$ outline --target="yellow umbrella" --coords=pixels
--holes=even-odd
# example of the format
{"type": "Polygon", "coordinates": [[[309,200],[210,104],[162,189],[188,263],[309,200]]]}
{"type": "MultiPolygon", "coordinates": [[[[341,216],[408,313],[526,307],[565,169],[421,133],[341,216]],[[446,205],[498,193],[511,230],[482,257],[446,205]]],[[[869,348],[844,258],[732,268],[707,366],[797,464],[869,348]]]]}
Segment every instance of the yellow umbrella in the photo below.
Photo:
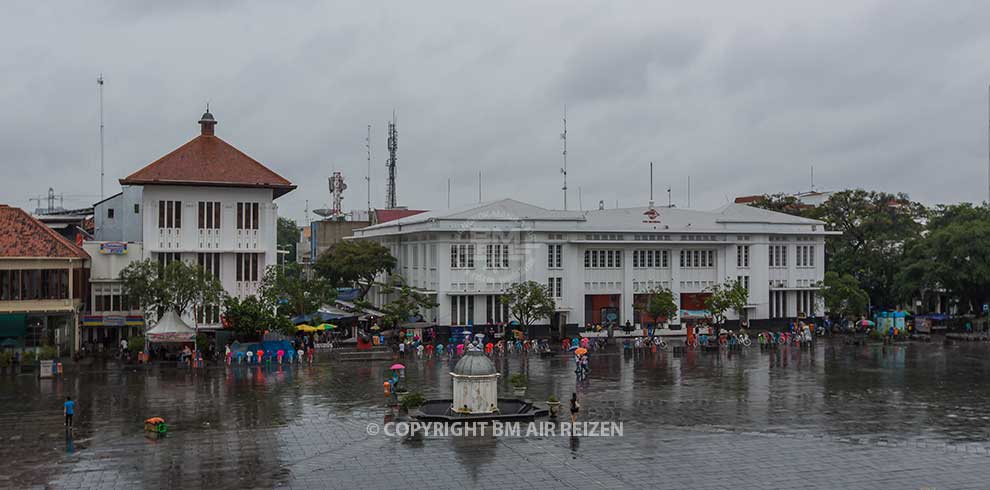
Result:
{"type": "Polygon", "coordinates": [[[299,331],[310,333],[311,332],[315,332],[320,330],[322,330],[318,328],[307,324],[296,325],[296,330],[299,331]]]}
{"type": "Polygon", "coordinates": [[[336,325],[327,323],[322,324],[317,327],[321,330],[336,329],[337,327],[336,325]]]}

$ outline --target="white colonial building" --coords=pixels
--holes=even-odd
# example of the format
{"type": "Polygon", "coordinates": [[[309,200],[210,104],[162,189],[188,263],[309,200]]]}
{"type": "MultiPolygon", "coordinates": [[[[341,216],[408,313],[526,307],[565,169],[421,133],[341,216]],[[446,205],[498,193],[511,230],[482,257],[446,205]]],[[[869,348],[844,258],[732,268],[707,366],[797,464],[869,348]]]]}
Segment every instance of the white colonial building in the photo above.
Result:
{"type": "Polygon", "coordinates": [[[556,301],[557,313],[546,322],[554,327],[590,323],[652,322],[633,306],[646,301],[648,292],[657,287],[671,288],[681,313],[667,322],[674,327],[704,318],[705,288],[727,280],[741,280],[750,290],[747,318],[750,326],[763,326],[823,313],[816,285],[824,276],[824,242],[829,233],[822,222],[731,203],[714,211],[651,207],[573,211],[549,210],[506,198],[457,210],[423,213],[355,231],[355,239],[376,240],[389,248],[398,260],[398,271],[412,286],[435,295],[439,307],[426,316],[439,325],[477,325],[505,323],[511,320],[499,298],[510,284],[530,280],[547,285],[556,301]]]}
{"type": "MultiPolygon", "coordinates": [[[[295,188],[290,182],[215,135],[213,130],[217,122],[208,111],[200,119],[201,133],[189,142],[121,180],[122,191],[94,205],[94,242],[85,244],[93,257],[92,295],[89,327],[124,327],[129,316],[141,313],[123,294],[118,274],[131,261],[150,258],[164,264],[177,259],[201,265],[219,277],[228,294],[241,297],[256,293],[266,266],[277,264],[277,207],[274,200],[295,188]]],[[[196,320],[201,327],[220,327],[219,307],[200,312],[199,319],[188,318],[190,325],[196,320]]]]}

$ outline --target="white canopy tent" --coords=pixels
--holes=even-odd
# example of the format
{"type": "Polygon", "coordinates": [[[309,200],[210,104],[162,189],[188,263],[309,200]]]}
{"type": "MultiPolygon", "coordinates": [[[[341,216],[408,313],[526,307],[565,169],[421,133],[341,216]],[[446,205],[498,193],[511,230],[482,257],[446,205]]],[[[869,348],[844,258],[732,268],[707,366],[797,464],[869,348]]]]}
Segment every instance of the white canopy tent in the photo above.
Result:
{"type": "Polygon", "coordinates": [[[150,342],[159,343],[182,343],[194,341],[196,332],[192,327],[188,326],[174,310],[168,310],[151,329],[146,332],[146,336],[150,342]]]}

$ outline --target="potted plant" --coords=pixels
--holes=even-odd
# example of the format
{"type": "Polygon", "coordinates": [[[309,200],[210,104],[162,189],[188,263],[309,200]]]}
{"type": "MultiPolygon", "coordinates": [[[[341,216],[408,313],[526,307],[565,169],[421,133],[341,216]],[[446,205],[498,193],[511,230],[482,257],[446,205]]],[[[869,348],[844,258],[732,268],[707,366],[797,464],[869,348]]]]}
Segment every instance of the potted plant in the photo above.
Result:
{"type": "Polygon", "coordinates": [[[555,418],[559,415],[560,403],[555,395],[551,394],[547,399],[547,403],[549,410],[549,416],[555,418]]]}
{"type": "Polygon", "coordinates": [[[13,362],[13,356],[9,351],[0,352],[0,368],[2,368],[3,373],[6,374],[8,370],[10,370],[12,366],[13,362]]]}
{"type": "Polygon", "coordinates": [[[510,378],[510,382],[513,387],[513,391],[516,396],[521,396],[525,395],[527,386],[527,380],[525,376],[521,373],[514,373],[510,378]]]}

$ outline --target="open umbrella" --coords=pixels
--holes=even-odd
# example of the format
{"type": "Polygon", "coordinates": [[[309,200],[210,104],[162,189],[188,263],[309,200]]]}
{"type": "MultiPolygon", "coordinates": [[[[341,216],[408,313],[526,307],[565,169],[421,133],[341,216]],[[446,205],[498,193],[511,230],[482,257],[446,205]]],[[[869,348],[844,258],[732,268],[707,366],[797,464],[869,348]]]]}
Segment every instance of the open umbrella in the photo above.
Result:
{"type": "Polygon", "coordinates": [[[862,320],[860,323],[861,326],[873,326],[876,324],[872,321],[868,320],[862,320]]]}
{"type": "Polygon", "coordinates": [[[397,364],[393,364],[390,368],[392,370],[398,370],[405,369],[405,367],[404,365],[400,363],[395,363],[397,364]]]}
{"type": "Polygon", "coordinates": [[[321,328],[316,327],[306,324],[296,325],[296,330],[299,331],[303,332],[310,333],[322,330],[321,328]]]}
{"type": "Polygon", "coordinates": [[[380,328],[377,324],[370,327],[370,330],[375,331],[381,330],[380,329],[380,328]]]}
{"type": "Polygon", "coordinates": [[[583,355],[587,353],[589,351],[585,348],[578,348],[573,352],[577,355],[583,355]]]}
{"type": "Polygon", "coordinates": [[[321,330],[335,329],[338,327],[335,325],[327,323],[322,323],[324,324],[320,324],[317,328],[321,330]]]}

